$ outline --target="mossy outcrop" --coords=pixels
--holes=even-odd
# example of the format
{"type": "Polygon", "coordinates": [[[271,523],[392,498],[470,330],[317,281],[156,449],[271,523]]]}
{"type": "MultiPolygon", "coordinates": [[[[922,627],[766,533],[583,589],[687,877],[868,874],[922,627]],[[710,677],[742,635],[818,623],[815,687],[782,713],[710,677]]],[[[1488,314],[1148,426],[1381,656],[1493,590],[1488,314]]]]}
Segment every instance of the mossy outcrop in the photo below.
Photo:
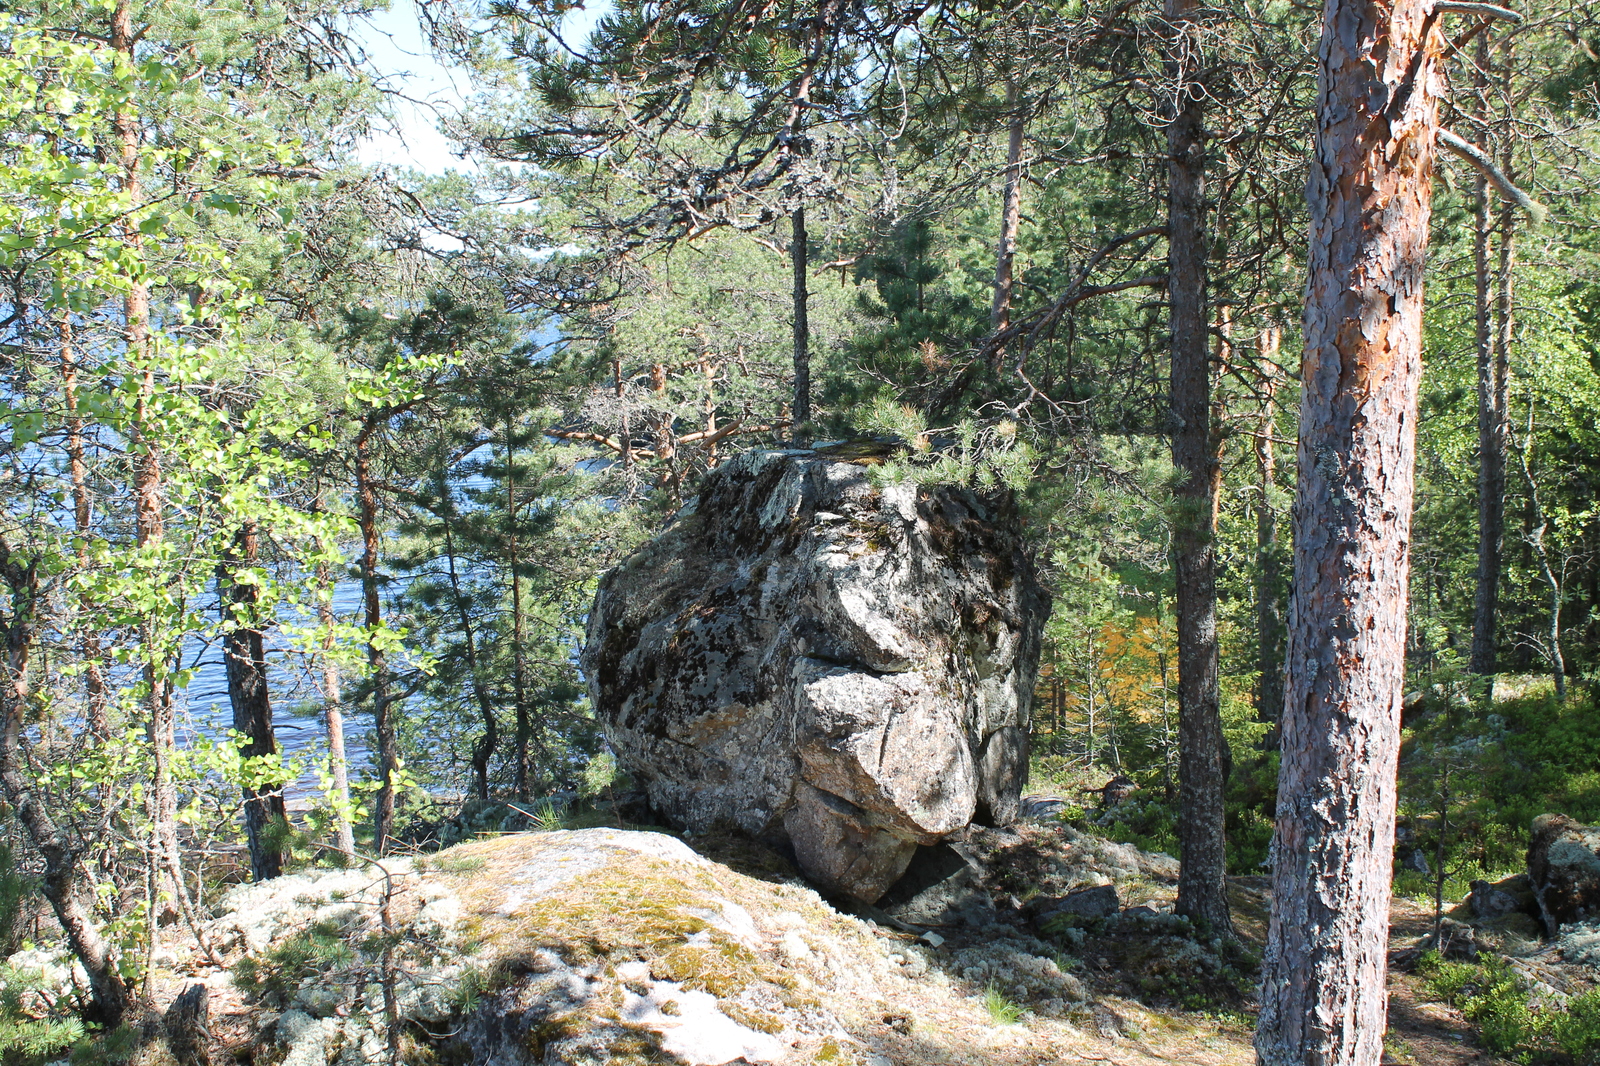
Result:
{"type": "Polygon", "coordinates": [[[968,947],[953,943],[943,953],[912,933],[887,930],[835,910],[801,883],[759,880],[700,856],[679,839],[660,833],[590,829],[510,835],[459,846],[427,857],[242,886],[225,898],[209,932],[232,953],[243,950],[233,979],[264,1012],[260,1061],[305,1066],[351,1066],[386,1060],[393,1045],[404,1063],[521,1066],[847,1062],[875,1061],[859,1034],[884,1027],[883,1018],[973,1016],[974,997],[995,980],[1046,1019],[1083,1009],[1085,990],[1052,956],[1052,948],[1015,929],[995,927],[968,947]]]}
{"type": "Polygon", "coordinates": [[[760,839],[791,847],[805,875],[826,891],[873,903],[900,877],[918,845],[935,843],[973,823],[1006,824],[1015,818],[1026,773],[1027,726],[1047,602],[1023,546],[1016,511],[1004,492],[986,496],[958,487],[881,486],[862,465],[809,451],[747,453],[708,475],[697,500],[666,531],[602,579],[591,613],[583,664],[611,746],[665,819],[692,832],[729,825],[760,839]]]}

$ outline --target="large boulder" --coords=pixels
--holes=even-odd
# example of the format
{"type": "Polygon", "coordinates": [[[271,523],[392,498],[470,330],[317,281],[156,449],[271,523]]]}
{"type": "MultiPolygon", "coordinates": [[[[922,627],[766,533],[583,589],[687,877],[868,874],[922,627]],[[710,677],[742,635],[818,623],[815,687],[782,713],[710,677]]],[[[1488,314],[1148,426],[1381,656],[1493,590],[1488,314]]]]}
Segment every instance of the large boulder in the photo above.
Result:
{"type": "Polygon", "coordinates": [[[1600,918],[1600,828],[1582,825],[1565,815],[1545,814],[1534,819],[1528,859],[1528,871],[1542,920],[1549,935],[1557,936],[1562,925],[1600,918]]]}
{"type": "Polygon", "coordinates": [[[662,815],[686,831],[728,825],[768,842],[791,845],[801,869],[824,890],[872,903],[903,874],[917,846],[940,841],[972,823],[1003,824],[1015,819],[1025,775],[1029,713],[1047,599],[1036,580],[1008,494],[875,483],[867,467],[804,450],[749,452],[707,475],[700,495],[664,532],[603,578],[590,615],[583,665],[610,745],[662,815]]]}

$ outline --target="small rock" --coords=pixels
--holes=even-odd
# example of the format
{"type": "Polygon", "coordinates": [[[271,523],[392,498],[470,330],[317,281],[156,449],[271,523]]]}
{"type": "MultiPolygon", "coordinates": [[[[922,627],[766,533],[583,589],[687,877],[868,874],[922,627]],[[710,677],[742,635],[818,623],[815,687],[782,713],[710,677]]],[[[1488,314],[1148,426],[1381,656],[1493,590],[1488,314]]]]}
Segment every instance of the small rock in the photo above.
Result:
{"type": "Polygon", "coordinates": [[[1068,893],[1065,897],[1048,901],[1036,907],[1036,922],[1042,923],[1068,915],[1073,915],[1086,919],[1101,919],[1116,914],[1121,904],[1114,885],[1101,885],[1068,893]]]}
{"type": "Polygon", "coordinates": [[[1048,820],[1057,818],[1065,811],[1075,808],[1077,805],[1064,797],[1044,795],[1022,797],[1019,807],[1019,816],[1024,819],[1033,820],[1048,820]]]}
{"type": "Polygon", "coordinates": [[[1447,958],[1472,961],[1478,958],[1478,948],[1476,940],[1476,931],[1473,927],[1445,917],[1440,923],[1439,942],[1436,947],[1440,954],[1447,958]]]}
{"type": "Polygon", "coordinates": [[[1547,933],[1552,936],[1558,935],[1561,926],[1600,917],[1600,828],[1584,826],[1561,814],[1544,814],[1534,820],[1528,862],[1531,883],[1547,933]]]}
{"type": "Polygon", "coordinates": [[[1493,920],[1520,910],[1518,900],[1510,894],[1499,889],[1485,880],[1474,880],[1471,884],[1469,903],[1475,917],[1486,920],[1493,920]]]}

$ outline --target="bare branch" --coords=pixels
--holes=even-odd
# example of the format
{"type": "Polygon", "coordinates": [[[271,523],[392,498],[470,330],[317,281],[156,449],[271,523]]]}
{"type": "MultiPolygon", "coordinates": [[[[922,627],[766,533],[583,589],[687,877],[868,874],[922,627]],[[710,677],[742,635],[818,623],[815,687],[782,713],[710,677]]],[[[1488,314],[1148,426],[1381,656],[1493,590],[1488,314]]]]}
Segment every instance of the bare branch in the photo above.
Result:
{"type": "Polygon", "coordinates": [[[1462,0],[1439,0],[1434,5],[1434,11],[1438,13],[1451,13],[1472,15],[1514,23],[1521,23],[1524,17],[1511,9],[1492,4],[1462,0]]]}
{"type": "Polygon", "coordinates": [[[1536,224],[1542,223],[1548,215],[1548,209],[1534,200],[1525,192],[1516,186],[1482,149],[1441,127],[1437,132],[1437,140],[1440,145],[1476,167],[1507,198],[1522,208],[1536,224]]]}

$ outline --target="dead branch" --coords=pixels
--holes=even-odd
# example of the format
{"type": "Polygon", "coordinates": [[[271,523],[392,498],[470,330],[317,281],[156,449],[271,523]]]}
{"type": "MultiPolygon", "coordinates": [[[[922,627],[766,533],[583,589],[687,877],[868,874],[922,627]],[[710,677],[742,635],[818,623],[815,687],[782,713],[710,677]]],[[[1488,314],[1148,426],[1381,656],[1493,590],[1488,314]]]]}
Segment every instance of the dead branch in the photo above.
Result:
{"type": "Polygon", "coordinates": [[[1548,214],[1548,210],[1515,185],[1499,168],[1484,150],[1441,127],[1437,132],[1438,144],[1474,166],[1508,199],[1514,202],[1537,224],[1542,223],[1548,214]]]}

